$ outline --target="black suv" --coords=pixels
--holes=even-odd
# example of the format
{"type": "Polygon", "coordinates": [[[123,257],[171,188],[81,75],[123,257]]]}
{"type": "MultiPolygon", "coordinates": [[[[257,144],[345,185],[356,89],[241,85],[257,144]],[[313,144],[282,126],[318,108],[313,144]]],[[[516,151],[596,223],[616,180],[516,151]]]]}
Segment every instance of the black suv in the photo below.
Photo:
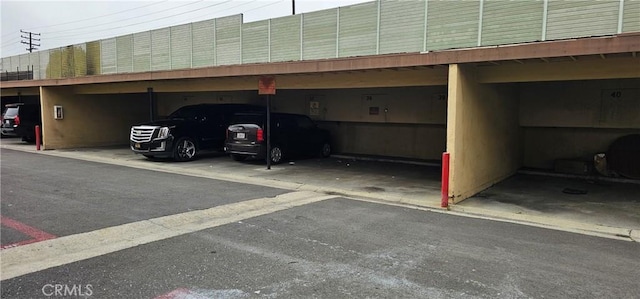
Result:
{"type": "Polygon", "coordinates": [[[135,153],[139,153],[150,159],[159,158],[172,158],[178,161],[192,161],[201,150],[217,150],[222,151],[225,137],[225,131],[230,123],[229,121],[235,113],[251,111],[263,111],[264,107],[246,104],[200,104],[182,107],[170,114],[167,119],[131,127],[130,136],[130,147],[135,153]]]}
{"type": "MultiPolygon", "coordinates": [[[[330,136],[329,131],[321,129],[308,117],[304,115],[280,113],[271,113],[271,149],[269,157],[274,164],[281,163],[286,156],[303,155],[320,155],[327,158],[331,153],[330,136]]],[[[227,131],[227,139],[225,143],[225,150],[235,161],[242,161],[249,157],[261,159],[266,158],[266,130],[265,125],[267,116],[263,113],[238,113],[234,118],[227,131]]]]}
{"type": "Polygon", "coordinates": [[[35,126],[41,125],[41,112],[40,105],[36,104],[14,103],[5,105],[6,108],[3,114],[2,119],[1,132],[3,136],[21,136],[23,141],[31,141],[35,140],[35,126]]]}

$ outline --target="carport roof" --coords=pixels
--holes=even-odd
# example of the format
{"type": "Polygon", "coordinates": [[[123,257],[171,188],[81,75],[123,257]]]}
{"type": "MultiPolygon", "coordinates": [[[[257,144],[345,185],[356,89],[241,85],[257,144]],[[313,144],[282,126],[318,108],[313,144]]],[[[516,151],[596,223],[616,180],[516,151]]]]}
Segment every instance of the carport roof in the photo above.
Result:
{"type": "Polygon", "coordinates": [[[640,52],[640,33],[628,33],[613,36],[599,37],[591,37],[558,41],[538,42],[521,44],[447,50],[434,52],[391,54],[306,61],[283,62],[260,64],[247,64],[176,70],[90,76],[61,79],[29,80],[3,82],[1,89],[45,86],[56,86],[89,84],[203,78],[238,77],[249,76],[346,72],[382,69],[407,69],[440,67],[452,64],[472,63],[478,65],[523,64],[602,59],[617,57],[637,57],[637,52],[640,52]]]}

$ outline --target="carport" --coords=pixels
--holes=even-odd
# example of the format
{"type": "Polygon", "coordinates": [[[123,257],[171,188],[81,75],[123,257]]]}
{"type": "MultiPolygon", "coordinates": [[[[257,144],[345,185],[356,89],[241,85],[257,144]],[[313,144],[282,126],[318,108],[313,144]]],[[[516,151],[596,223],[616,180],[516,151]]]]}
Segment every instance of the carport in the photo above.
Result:
{"type": "Polygon", "coordinates": [[[449,195],[449,202],[457,203],[515,174],[521,169],[532,169],[552,172],[557,169],[558,161],[576,159],[586,160],[593,159],[594,154],[606,151],[609,144],[618,137],[637,132],[640,127],[640,99],[637,86],[640,86],[640,66],[634,52],[611,55],[604,54],[575,56],[558,55],[471,65],[451,65],[449,75],[449,94],[447,150],[451,155],[451,171],[449,195]]]}
{"type": "MultiPolygon", "coordinates": [[[[276,75],[277,93],[272,102],[274,111],[307,114],[332,132],[335,152],[349,154],[435,161],[439,160],[446,144],[446,83],[448,70],[446,66],[381,69],[367,71],[288,74],[276,75]]],[[[122,144],[128,144],[128,133],[131,125],[149,120],[152,114],[156,117],[163,117],[181,106],[202,103],[245,103],[264,104],[263,99],[256,93],[258,76],[206,78],[104,83],[94,82],[70,86],[43,86],[41,90],[43,109],[43,140],[45,149],[53,149],[122,144]],[[53,106],[61,106],[64,111],[64,119],[54,119],[53,106]],[[109,124],[109,132],[105,132],[105,124],[109,124]]]]}
{"type": "Polygon", "coordinates": [[[448,195],[450,203],[457,203],[513,175],[522,168],[539,168],[549,170],[554,161],[598,150],[619,136],[638,129],[638,117],[631,111],[637,111],[637,93],[631,92],[619,114],[602,112],[603,95],[617,94],[616,90],[634,90],[640,76],[634,36],[586,39],[501,47],[427,53],[415,53],[297,62],[223,66],[208,68],[94,76],[63,79],[13,82],[3,87],[3,94],[34,92],[33,84],[37,84],[43,111],[44,149],[51,149],[126,144],[130,125],[147,121],[152,116],[163,116],[183,105],[207,102],[239,102],[262,103],[256,91],[259,76],[275,75],[277,92],[273,102],[275,111],[307,114],[332,131],[335,143],[334,152],[364,156],[439,161],[444,150],[451,154],[451,171],[448,195]],[[53,106],[62,106],[65,119],[54,119],[53,106]],[[545,145],[547,140],[560,140],[562,144],[545,145]],[[582,139],[579,130],[590,136],[582,142],[575,142],[582,139]]]}
{"type": "Polygon", "coordinates": [[[19,91],[15,91],[5,92],[3,89],[1,100],[1,105],[3,110],[6,104],[17,103],[21,103],[36,104],[40,103],[40,100],[38,88],[26,88],[19,91]]]}

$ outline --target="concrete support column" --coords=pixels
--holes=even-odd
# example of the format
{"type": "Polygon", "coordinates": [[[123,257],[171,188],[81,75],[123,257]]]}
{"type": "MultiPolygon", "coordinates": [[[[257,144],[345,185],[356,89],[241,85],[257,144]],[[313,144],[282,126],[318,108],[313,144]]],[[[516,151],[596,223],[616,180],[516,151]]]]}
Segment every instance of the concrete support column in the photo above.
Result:
{"type": "Polygon", "coordinates": [[[447,151],[451,154],[450,167],[450,179],[449,198],[451,203],[459,202],[514,174],[521,165],[522,158],[517,91],[515,85],[501,84],[480,84],[477,80],[477,69],[473,66],[452,64],[449,68],[448,109],[447,130],[447,151]]]}
{"type": "Polygon", "coordinates": [[[55,119],[54,114],[54,106],[63,106],[63,117],[66,111],[71,106],[66,104],[72,101],[73,96],[72,87],[40,87],[40,99],[42,118],[42,141],[43,149],[47,150],[51,149],[64,148],[65,141],[64,141],[66,133],[71,133],[71,126],[67,125],[71,122],[67,119],[55,119]]]}

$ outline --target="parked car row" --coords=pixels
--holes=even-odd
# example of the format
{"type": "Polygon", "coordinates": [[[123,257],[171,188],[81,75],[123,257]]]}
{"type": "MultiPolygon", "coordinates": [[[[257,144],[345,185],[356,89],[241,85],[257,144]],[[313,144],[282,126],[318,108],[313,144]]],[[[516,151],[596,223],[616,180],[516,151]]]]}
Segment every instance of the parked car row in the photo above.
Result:
{"type": "MultiPolygon", "coordinates": [[[[177,161],[189,161],[195,159],[202,151],[224,151],[237,161],[248,159],[265,159],[267,155],[266,107],[244,104],[200,104],[182,107],[169,115],[166,119],[133,126],[130,133],[130,146],[132,151],[150,159],[161,158],[172,158],[177,161]]],[[[330,133],[320,128],[307,116],[297,114],[271,113],[271,149],[267,157],[275,164],[283,162],[285,158],[318,155],[328,157],[331,153],[330,133]]]]}
{"type": "MultiPolygon", "coordinates": [[[[271,141],[270,139],[271,148],[268,156],[273,164],[281,163],[286,156],[320,155],[327,158],[331,153],[330,136],[328,131],[321,129],[308,117],[304,115],[277,113],[271,113],[271,141]]],[[[266,159],[267,155],[266,135],[266,113],[240,113],[235,115],[232,124],[228,127],[225,145],[225,152],[229,153],[234,160],[241,161],[250,158],[266,159]]]]}
{"type": "Polygon", "coordinates": [[[35,127],[41,125],[41,114],[40,105],[36,104],[16,103],[6,104],[2,114],[0,130],[2,137],[21,137],[23,141],[35,141],[35,127]]]}

